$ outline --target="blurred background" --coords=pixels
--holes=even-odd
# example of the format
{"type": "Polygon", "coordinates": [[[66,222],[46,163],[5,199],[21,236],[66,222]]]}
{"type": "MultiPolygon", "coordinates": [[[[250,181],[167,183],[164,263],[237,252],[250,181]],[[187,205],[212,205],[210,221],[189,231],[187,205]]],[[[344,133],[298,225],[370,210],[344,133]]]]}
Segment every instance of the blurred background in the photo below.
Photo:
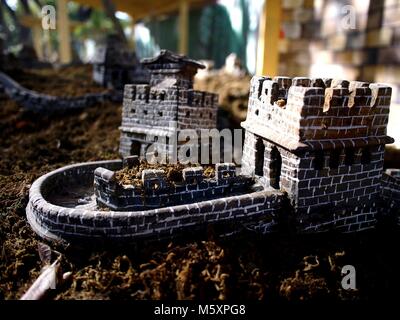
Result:
{"type": "MultiPolygon", "coordinates": [[[[389,83],[393,89],[392,104],[400,104],[400,1],[394,0],[191,0],[77,0],[73,1],[59,0],[0,0],[0,33],[3,49],[23,56],[30,52],[27,48],[33,48],[38,60],[55,64],[92,63],[98,47],[104,44],[108,34],[122,33],[130,49],[140,58],[156,55],[160,49],[168,49],[185,54],[195,59],[204,60],[208,70],[199,74],[196,85],[199,89],[214,91],[220,94],[220,104],[228,110],[239,123],[245,115],[249,80],[252,74],[298,76],[326,77],[389,83]],[[56,28],[43,28],[43,20],[46,15],[41,10],[47,5],[54,6],[56,14],[56,28]]],[[[400,108],[392,106],[389,133],[400,143],[400,130],[396,130],[396,120],[400,121],[400,108]]]]}

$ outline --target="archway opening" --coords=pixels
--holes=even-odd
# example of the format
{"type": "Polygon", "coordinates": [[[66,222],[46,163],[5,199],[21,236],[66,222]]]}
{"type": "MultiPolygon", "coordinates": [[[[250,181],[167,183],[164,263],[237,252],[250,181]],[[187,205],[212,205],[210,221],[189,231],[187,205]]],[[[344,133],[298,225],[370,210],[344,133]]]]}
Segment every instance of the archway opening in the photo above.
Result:
{"type": "Polygon", "coordinates": [[[140,155],[141,147],[141,143],[138,141],[132,141],[130,152],[130,155],[136,155],[140,156],[141,154],[140,155]]]}
{"type": "Polygon", "coordinates": [[[275,189],[280,189],[281,167],[282,169],[282,159],[281,155],[279,151],[276,147],[273,147],[271,151],[270,172],[270,185],[275,189]]]}
{"type": "Polygon", "coordinates": [[[265,151],[265,146],[263,142],[262,138],[258,138],[256,144],[255,164],[255,175],[262,176],[263,176],[264,166],[264,161],[265,155],[264,157],[265,151]]]}

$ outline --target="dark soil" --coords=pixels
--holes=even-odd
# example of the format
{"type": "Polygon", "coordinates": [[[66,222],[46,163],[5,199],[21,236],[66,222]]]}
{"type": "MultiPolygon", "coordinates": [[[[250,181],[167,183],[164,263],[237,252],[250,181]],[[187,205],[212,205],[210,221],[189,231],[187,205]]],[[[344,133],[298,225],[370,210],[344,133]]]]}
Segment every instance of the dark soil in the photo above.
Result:
{"type": "MultiPolygon", "coordinates": [[[[270,301],[372,300],[388,298],[398,289],[400,264],[397,257],[400,240],[400,229],[390,224],[381,224],[377,230],[349,235],[333,234],[299,236],[287,231],[275,235],[263,236],[245,232],[232,238],[222,239],[215,237],[212,229],[206,234],[196,235],[170,243],[139,244],[135,247],[112,247],[98,246],[91,248],[51,243],[51,247],[62,254],[62,272],[72,271],[72,280],[58,286],[48,298],[53,299],[255,299],[270,301]],[[341,288],[341,268],[348,263],[356,267],[357,291],[347,291],[341,288]]],[[[0,299],[19,299],[38,276],[42,266],[36,246],[40,240],[31,230],[26,221],[25,214],[29,188],[33,181],[41,175],[66,164],[94,160],[114,159],[118,157],[118,144],[121,107],[111,103],[95,106],[84,111],[58,116],[47,117],[24,113],[20,106],[3,98],[0,110],[0,299]]],[[[42,91],[52,92],[51,82],[42,91]]],[[[32,72],[32,84],[37,83],[32,72]]],[[[82,84],[77,80],[77,88],[82,84]]]]}
{"type": "Polygon", "coordinates": [[[57,69],[31,69],[27,70],[21,69],[11,71],[9,75],[16,81],[27,89],[34,90],[41,93],[64,97],[74,97],[92,93],[108,92],[108,90],[94,83],[92,79],[92,65],[83,65],[79,66],[60,67],[57,69]]]}
{"type": "MultiPolygon", "coordinates": [[[[180,163],[174,164],[152,164],[142,160],[138,166],[133,166],[130,168],[126,167],[116,172],[116,178],[119,183],[123,185],[131,185],[142,186],[142,181],[141,179],[142,175],[142,171],[148,169],[157,169],[165,171],[166,183],[181,183],[183,179],[182,169],[192,166],[197,166],[199,165],[191,164],[185,165],[180,163]]],[[[204,169],[204,177],[211,178],[215,176],[215,171],[214,167],[210,166],[206,166],[204,169]]]]}

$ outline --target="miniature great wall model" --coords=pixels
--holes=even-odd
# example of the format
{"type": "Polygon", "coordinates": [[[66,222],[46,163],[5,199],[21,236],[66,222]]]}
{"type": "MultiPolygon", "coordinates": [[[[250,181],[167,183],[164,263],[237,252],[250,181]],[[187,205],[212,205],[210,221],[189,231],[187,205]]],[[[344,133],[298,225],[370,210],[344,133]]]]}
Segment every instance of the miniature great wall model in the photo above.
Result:
{"type": "MultiPolygon", "coordinates": [[[[391,93],[391,88],[384,85],[322,79],[276,77],[272,78],[254,76],[252,80],[247,119],[242,123],[245,133],[242,165],[239,172],[233,163],[217,163],[208,175],[205,168],[193,164],[174,172],[174,177],[161,165],[152,167],[143,160],[147,145],[184,128],[212,128],[215,124],[215,114],[217,96],[207,93],[197,92],[192,89],[192,81],[199,64],[182,56],[163,50],[157,58],[143,60],[151,74],[150,85],[129,85],[125,87],[120,149],[125,160],[100,161],[67,166],[44,175],[33,183],[26,212],[29,223],[40,236],[52,240],[134,240],[143,238],[160,239],[207,229],[211,225],[221,234],[230,234],[246,228],[265,233],[273,232],[280,223],[290,217],[295,219],[298,232],[316,232],[334,229],[344,232],[358,231],[374,227],[380,214],[397,214],[400,203],[400,179],[398,170],[383,171],[384,145],[393,141],[386,133],[391,93]],[[122,179],[121,174],[133,171],[129,179],[122,179]]],[[[159,146],[170,156],[171,144],[163,142],[159,146]]]]}
{"type": "Polygon", "coordinates": [[[13,100],[19,104],[26,110],[38,113],[45,113],[47,114],[57,112],[62,112],[70,110],[86,108],[106,101],[120,101],[119,94],[115,92],[93,93],[86,94],[78,97],[61,97],[35,92],[37,91],[30,90],[22,86],[6,74],[0,71],[0,92],[4,92],[11,100],[13,100]]]}
{"type": "Polygon", "coordinates": [[[121,101],[123,86],[127,83],[148,83],[149,79],[148,73],[140,64],[134,52],[129,51],[118,39],[115,35],[109,35],[105,45],[98,48],[97,53],[93,62],[93,81],[109,89],[107,92],[91,93],[75,97],[62,97],[45,94],[30,90],[22,86],[8,75],[7,71],[25,66],[25,68],[30,60],[31,67],[35,67],[38,63],[34,56],[30,59],[17,59],[11,55],[4,54],[0,43],[0,92],[6,94],[10,99],[15,101],[27,110],[39,113],[47,113],[62,112],[75,109],[82,109],[88,107],[107,101],[121,101]]]}

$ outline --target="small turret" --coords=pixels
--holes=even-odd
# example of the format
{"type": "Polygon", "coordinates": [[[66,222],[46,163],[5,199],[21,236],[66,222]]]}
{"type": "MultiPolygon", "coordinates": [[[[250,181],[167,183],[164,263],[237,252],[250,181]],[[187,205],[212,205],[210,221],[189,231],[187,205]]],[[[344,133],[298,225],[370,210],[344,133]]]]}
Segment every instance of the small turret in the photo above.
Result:
{"type": "Polygon", "coordinates": [[[117,35],[112,34],[107,37],[106,43],[97,48],[95,57],[93,59],[93,80],[103,86],[118,89],[123,89],[124,85],[134,83],[141,84],[149,82],[149,75],[146,69],[141,66],[136,55],[117,35]]]}
{"type": "Polygon", "coordinates": [[[391,88],[386,85],[366,82],[299,77],[291,79],[287,77],[257,77],[252,78],[247,119],[241,125],[246,130],[241,173],[259,176],[265,187],[286,191],[296,213],[301,229],[309,231],[319,231],[331,228],[337,228],[343,231],[353,231],[367,229],[375,224],[383,168],[384,148],[385,144],[394,142],[392,138],[386,135],[391,95],[391,88]]]}
{"type": "Polygon", "coordinates": [[[194,60],[187,58],[186,56],[177,54],[167,50],[161,50],[160,54],[153,58],[143,59],[141,62],[149,71],[151,75],[150,78],[150,85],[155,86],[159,85],[164,86],[172,86],[174,85],[188,89],[193,88],[193,79],[198,69],[204,69],[205,66],[194,60]]]}
{"type": "MultiPolygon", "coordinates": [[[[182,145],[176,142],[179,134],[183,129],[192,129],[200,132],[200,129],[212,129],[216,128],[218,101],[218,96],[212,93],[193,90],[193,82],[194,76],[199,68],[204,68],[203,65],[185,56],[173,53],[167,50],[162,50],[158,56],[142,60],[142,64],[150,71],[150,83],[146,85],[126,85],[124,91],[120,146],[120,152],[122,156],[135,155],[142,157],[153,154],[166,155],[166,160],[175,156],[182,145]],[[157,147],[152,152],[150,146],[157,147]]],[[[200,148],[199,140],[197,143],[193,150],[200,148]]]]}

